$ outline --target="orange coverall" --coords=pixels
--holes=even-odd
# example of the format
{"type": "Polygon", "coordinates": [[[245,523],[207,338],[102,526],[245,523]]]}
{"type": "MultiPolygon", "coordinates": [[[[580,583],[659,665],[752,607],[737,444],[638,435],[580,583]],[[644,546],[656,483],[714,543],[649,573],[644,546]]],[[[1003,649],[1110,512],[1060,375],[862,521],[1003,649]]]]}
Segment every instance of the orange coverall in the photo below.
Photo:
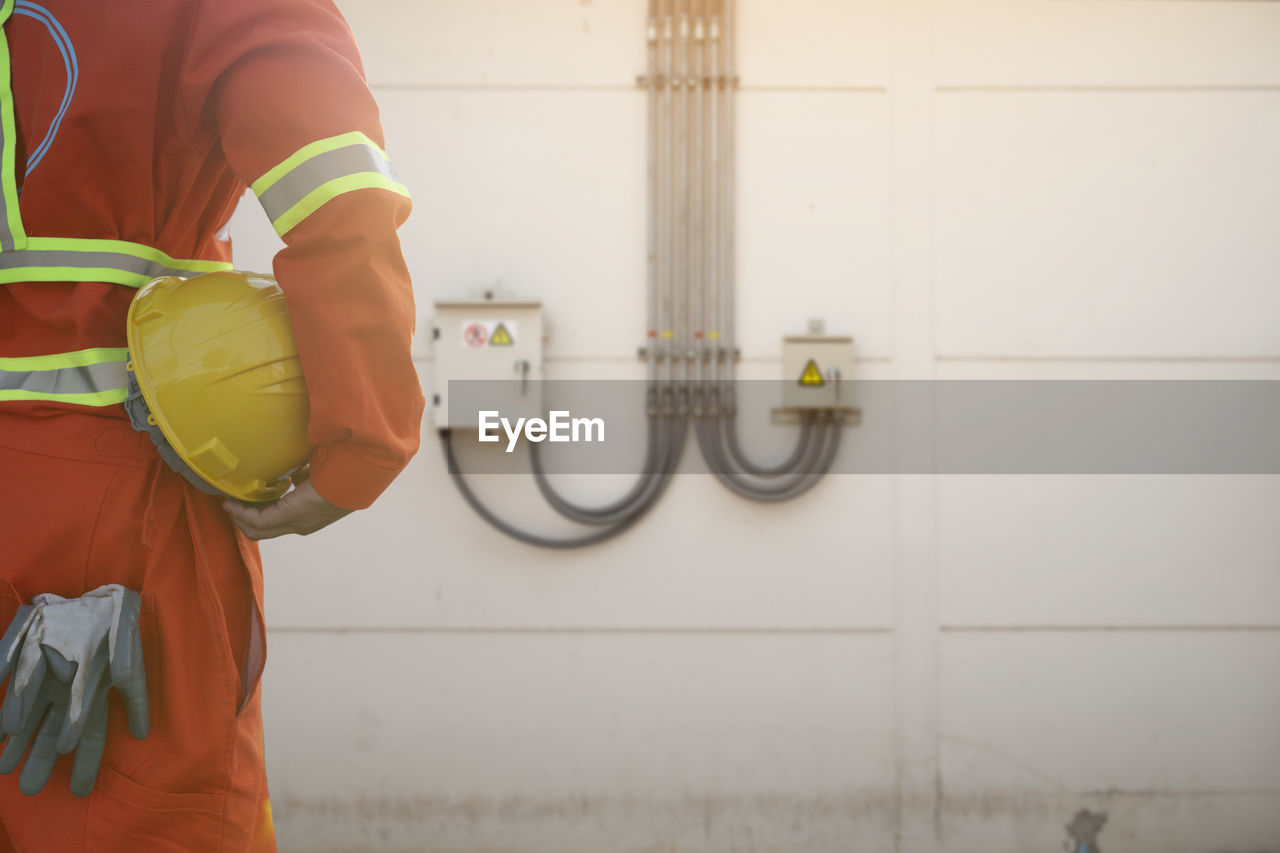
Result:
{"type": "Polygon", "coordinates": [[[90,796],[79,800],[68,792],[71,755],[61,757],[42,794],[26,798],[17,789],[17,773],[0,777],[0,851],[199,851],[275,849],[264,769],[258,680],[266,656],[258,548],[235,530],[216,498],[198,492],[165,467],[144,435],[131,430],[122,408],[126,310],[137,288],[156,274],[199,272],[230,260],[230,244],[216,236],[250,184],[287,244],[273,264],[288,305],[311,400],[312,479],[320,495],[342,508],[365,508],[383,491],[417,449],[423,401],[409,351],[413,322],[412,290],[395,231],[410,211],[407,193],[385,159],[378,115],[348,26],[328,0],[113,0],[0,0],[0,141],[0,555],[0,631],[21,602],[45,591],[71,597],[110,582],[139,591],[152,732],[141,742],[129,736],[119,695],[111,693],[109,737],[98,781],[90,796]]]}

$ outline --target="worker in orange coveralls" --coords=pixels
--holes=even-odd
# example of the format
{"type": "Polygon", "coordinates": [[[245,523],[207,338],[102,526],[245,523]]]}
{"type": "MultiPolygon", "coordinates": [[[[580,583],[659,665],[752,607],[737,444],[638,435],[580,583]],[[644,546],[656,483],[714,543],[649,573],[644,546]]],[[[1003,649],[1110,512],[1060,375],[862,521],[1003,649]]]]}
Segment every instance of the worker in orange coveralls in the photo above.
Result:
{"type": "Polygon", "coordinates": [[[375,501],[417,449],[423,402],[410,356],[413,295],[396,233],[411,205],[384,152],[379,119],[349,27],[328,0],[112,0],[0,0],[0,573],[0,631],[36,596],[78,597],[110,583],[137,592],[150,733],[136,739],[119,690],[109,694],[104,755],[86,797],[71,793],[74,753],[59,756],[38,794],[26,795],[19,771],[0,776],[0,851],[230,851],[275,849],[263,758],[259,679],[265,659],[261,567],[255,539],[314,531],[375,501]],[[166,467],[147,436],[132,429],[121,404],[126,395],[126,313],[135,290],[153,278],[230,268],[230,244],[219,236],[247,185],[252,187],[286,246],[274,259],[274,273],[284,291],[310,398],[310,476],[279,502],[256,509],[202,493],[166,467]]]}

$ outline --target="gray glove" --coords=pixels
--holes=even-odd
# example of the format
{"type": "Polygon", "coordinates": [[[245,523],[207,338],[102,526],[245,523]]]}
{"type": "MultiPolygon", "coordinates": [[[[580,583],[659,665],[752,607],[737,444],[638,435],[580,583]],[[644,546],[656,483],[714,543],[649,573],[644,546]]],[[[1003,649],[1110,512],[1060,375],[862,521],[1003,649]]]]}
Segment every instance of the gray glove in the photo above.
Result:
{"type": "Polygon", "coordinates": [[[136,739],[145,737],[150,727],[138,618],[142,604],[139,595],[118,585],[106,585],[73,600],[50,594],[36,596],[31,604],[21,608],[0,642],[0,679],[12,673],[0,715],[0,729],[10,737],[0,758],[0,773],[10,773],[20,764],[30,742],[31,748],[19,779],[19,790],[28,795],[39,793],[47,782],[58,755],[75,751],[70,790],[77,796],[87,796],[96,781],[106,739],[108,689],[115,685],[123,694],[130,731],[136,739]]]}

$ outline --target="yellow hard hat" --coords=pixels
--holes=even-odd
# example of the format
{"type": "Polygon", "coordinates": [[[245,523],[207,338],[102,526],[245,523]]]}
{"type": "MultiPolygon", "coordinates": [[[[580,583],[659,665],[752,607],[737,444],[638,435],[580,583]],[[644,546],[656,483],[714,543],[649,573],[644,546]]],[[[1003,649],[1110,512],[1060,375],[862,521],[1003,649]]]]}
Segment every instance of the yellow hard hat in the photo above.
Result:
{"type": "Polygon", "coordinates": [[[310,403],[287,313],[284,295],[272,276],[228,270],[189,277],[156,278],[137,292],[126,317],[130,377],[137,390],[126,405],[136,426],[149,432],[172,465],[173,454],[203,481],[225,495],[251,503],[275,500],[289,491],[290,475],[307,461],[311,448],[307,435],[310,403]],[[164,440],[173,450],[165,454],[164,440]]]}

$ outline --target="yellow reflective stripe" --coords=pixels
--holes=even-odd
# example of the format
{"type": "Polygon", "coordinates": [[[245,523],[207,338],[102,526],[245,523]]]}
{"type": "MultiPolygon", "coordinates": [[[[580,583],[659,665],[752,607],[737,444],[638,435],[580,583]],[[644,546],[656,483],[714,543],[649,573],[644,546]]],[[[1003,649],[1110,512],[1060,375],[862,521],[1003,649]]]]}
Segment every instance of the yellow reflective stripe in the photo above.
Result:
{"type": "Polygon", "coordinates": [[[175,259],[155,248],[125,241],[100,239],[31,237],[25,249],[0,253],[0,283],[47,282],[103,282],[139,287],[155,278],[168,275],[188,276],[206,272],[232,270],[232,264],[216,261],[175,259]]]}
{"type": "Polygon", "coordinates": [[[87,406],[107,406],[122,403],[128,398],[128,388],[92,393],[63,394],[27,391],[22,389],[0,390],[0,402],[23,401],[48,401],[87,406]]]}
{"type": "Polygon", "coordinates": [[[151,280],[149,276],[135,274],[125,271],[107,268],[55,267],[36,266],[0,270],[0,283],[51,282],[97,282],[126,285],[132,287],[141,287],[151,280]]]}
{"type": "MultiPolygon", "coordinates": [[[[3,220],[0,224],[0,251],[23,248],[25,236],[20,216],[16,177],[16,144],[17,134],[10,80],[10,60],[7,41],[0,29],[0,207],[3,211],[3,220]]],[[[0,23],[10,16],[13,6],[12,0],[8,0],[0,8],[0,23]]]]}
{"type": "Polygon", "coordinates": [[[45,401],[88,406],[108,406],[124,402],[128,395],[126,365],[128,358],[128,348],[90,348],[71,352],[33,356],[0,358],[0,402],[27,401],[45,401]]]}
{"type": "Polygon", "coordinates": [[[259,196],[292,170],[316,155],[348,146],[360,144],[371,146],[386,158],[385,152],[365,134],[359,130],[346,133],[309,143],[260,177],[249,186],[259,196]]]}
{"type": "Polygon", "coordinates": [[[26,357],[0,357],[0,371],[16,372],[21,371],[41,371],[84,366],[127,360],[128,348],[92,348],[72,352],[26,357]]]}
{"type": "Polygon", "coordinates": [[[218,261],[185,259],[176,259],[153,247],[127,241],[89,238],[63,238],[29,237],[26,248],[33,250],[125,254],[157,263],[165,267],[197,273],[228,270],[233,268],[232,264],[218,261]]]}
{"type": "Polygon", "coordinates": [[[376,188],[388,190],[408,198],[410,193],[406,186],[378,173],[364,172],[334,179],[323,184],[308,194],[273,221],[273,226],[281,237],[308,216],[336,196],[361,189],[376,188]]]}

